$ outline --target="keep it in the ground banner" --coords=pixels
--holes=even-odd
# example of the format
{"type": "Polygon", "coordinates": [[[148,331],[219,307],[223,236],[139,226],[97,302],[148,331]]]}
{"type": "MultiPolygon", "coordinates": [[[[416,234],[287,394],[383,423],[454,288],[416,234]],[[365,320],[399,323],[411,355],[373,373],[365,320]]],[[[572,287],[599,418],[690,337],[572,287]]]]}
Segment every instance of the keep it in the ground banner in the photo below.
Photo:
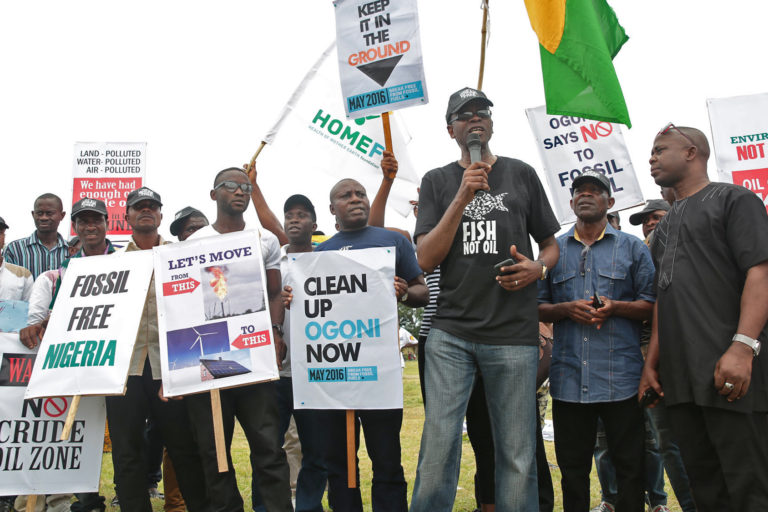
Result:
{"type": "Polygon", "coordinates": [[[756,193],[768,208],[768,93],[707,100],[719,180],[743,186],[756,193]]]}
{"type": "Polygon", "coordinates": [[[269,307],[265,272],[258,232],[250,230],[190,240],[154,248],[156,293],[158,301],[158,319],[163,387],[165,396],[176,396],[279,379],[269,307]]]}
{"type": "Polygon", "coordinates": [[[17,334],[0,333],[0,496],[38,494],[51,494],[98,491],[100,478],[105,420],[105,407],[103,397],[84,397],[80,402],[69,437],[62,442],[60,438],[72,399],[68,396],[56,396],[25,400],[24,392],[30,378],[37,354],[22,345],[17,334]]]}
{"type": "Polygon", "coordinates": [[[129,192],[142,186],[146,175],[146,142],[118,143],[106,142],[90,143],[79,142],[74,145],[73,172],[73,204],[84,197],[88,197],[104,201],[108,211],[107,235],[131,235],[132,231],[124,217],[126,209],[126,199],[129,192]]]}
{"type": "Polygon", "coordinates": [[[545,106],[525,109],[542,160],[543,168],[550,191],[550,197],[560,225],[576,222],[576,215],[570,207],[571,191],[573,180],[586,170],[593,170],[605,174],[612,186],[612,196],[616,199],[612,212],[643,204],[643,196],[619,125],[605,121],[596,121],[578,117],[549,115],[545,106]]]}
{"type": "Polygon", "coordinates": [[[335,0],[338,60],[342,91],[347,117],[355,118],[428,103],[428,98],[423,67],[417,4],[416,0],[335,0]]]}
{"type": "Polygon", "coordinates": [[[371,248],[369,249],[307,253],[289,253],[289,273],[284,282],[292,287],[293,298],[290,317],[292,377],[295,407],[299,409],[394,409],[403,407],[402,376],[398,337],[398,319],[394,286],[395,248],[371,248]]]}
{"type": "Polygon", "coordinates": [[[71,259],[58,293],[25,396],[35,398],[65,395],[123,395],[132,353],[152,274],[152,254],[147,250],[71,259]]]}

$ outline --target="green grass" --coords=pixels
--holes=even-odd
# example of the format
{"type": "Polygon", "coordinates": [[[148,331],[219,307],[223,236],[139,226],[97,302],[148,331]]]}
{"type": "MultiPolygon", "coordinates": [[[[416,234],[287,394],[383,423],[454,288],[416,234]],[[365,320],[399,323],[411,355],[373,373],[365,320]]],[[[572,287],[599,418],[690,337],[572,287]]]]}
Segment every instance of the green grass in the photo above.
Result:
{"type": "MultiPolygon", "coordinates": [[[[424,416],[420,391],[417,365],[415,361],[407,361],[403,379],[404,389],[404,417],[401,431],[402,463],[408,485],[409,503],[415,478],[421,434],[424,416]]],[[[473,485],[474,467],[474,459],[471,445],[465,435],[462,444],[462,458],[460,475],[454,508],[454,512],[472,512],[475,508],[473,485]]],[[[250,510],[250,469],[248,446],[242,431],[238,424],[233,441],[232,454],[236,468],[239,489],[247,506],[245,510],[250,510]]],[[[370,509],[371,475],[371,466],[365,450],[364,437],[361,435],[361,445],[359,450],[361,483],[361,490],[366,511],[370,509]]],[[[110,454],[105,454],[102,463],[102,470],[100,487],[101,493],[107,497],[108,504],[114,495],[112,460],[110,454]]],[[[559,484],[561,475],[556,465],[553,442],[545,442],[547,454],[550,465],[555,492],[555,511],[562,511],[562,499],[559,484]]],[[[591,481],[592,506],[599,504],[600,488],[596,473],[593,466],[591,481]]],[[[667,480],[665,489],[668,494],[668,507],[675,512],[681,510],[667,480]]],[[[162,500],[153,500],[153,511],[163,511],[162,500]]],[[[107,511],[118,511],[118,508],[108,506],[107,511]]],[[[551,411],[546,415],[551,418],[551,411]]]]}

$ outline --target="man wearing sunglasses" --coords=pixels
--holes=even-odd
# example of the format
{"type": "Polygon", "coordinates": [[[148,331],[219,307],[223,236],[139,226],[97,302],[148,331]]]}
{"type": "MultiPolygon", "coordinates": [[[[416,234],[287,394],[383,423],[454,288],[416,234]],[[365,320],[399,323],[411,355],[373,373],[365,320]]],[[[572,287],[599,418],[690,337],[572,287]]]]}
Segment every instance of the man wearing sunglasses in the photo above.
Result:
{"type": "Polygon", "coordinates": [[[656,279],[657,301],[648,353],[639,388],[641,394],[651,388],[663,396],[670,425],[684,462],[698,510],[768,510],[768,359],[760,353],[761,343],[768,341],[768,219],[764,203],[755,193],[737,185],[710,182],[707,175],[707,162],[710,150],[705,134],[695,128],[675,126],[670,122],[655,137],[649,162],[651,175],[659,186],[673,188],[676,200],[655,229],[651,250],[658,269],[656,279]]]}
{"type": "MultiPolygon", "coordinates": [[[[250,460],[255,481],[266,509],[270,511],[292,511],[289,470],[285,454],[278,440],[280,436],[276,386],[272,383],[263,383],[220,390],[222,413],[227,447],[231,444],[236,417],[244,430],[251,450],[250,460]]],[[[186,397],[202,460],[213,511],[243,510],[243,501],[239,492],[235,473],[230,456],[227,473],[218,471],[209,392],[186,397]]],[[[187,240],[245,230],[247,226],[243,216],[249,205],[253,186],[244,170],[236,167],[221,170],[216,176],[210,196],[217,204],[217,216],[213,223],[194,232],[187,240]]],[[[285,356],[285,348],[280,327],[283,323],[284,311],[281,299],[280,249],[278,239],[270,231],[259,229],[260,239],[265,269],[270,314],[273,324],[273,336],[279,369],[285,356]]]]}
{"type": "Polygon", "coordinates": [[[425,421],[411,512],[440,512],[453,510],[461,452],[462,422],[476,377],[482,373],[494,444],[495,470],[495,503],[500,510],[538,510],[535,455],[537,418],[534,404],[539,350],[535,284],[558,259],[558,248],[553,235],[560,229],[535,171],[522,161],[494,155],[488,146],[493,130],[489,100],[484,93],[468,87],[455,92],[449,99],[446,117],[448,135],[458,143],[461,158],[426,174],[420,186],[419,211],[415,232],[420,267],[428,273],[440,264],[442,272],[436,311],[426,345],[425,378],[426,404],[425,421]],[[480,152],[479,162],[473,159],[468,139],[476,139],[480,152]],[[539,259],[535,261],[530,236],[538,243],[539,259]],[[511,257],[516,260],[496,270],[493,266],[511,257]]]}
{"type": "MultiPolygon", "coordinates": [[[[589,477],[599,418],[603,420],[612,461],[616,468],[618,493],[615,510],[643,512],[645,503],[644,441],[645,436],[643,411],[638,407],[636,393],[643,365],[640,343],[641,322],[650,318],[655,297],[653,291],[654,266],[648,249],[640,238],[615,229],[607,221],[607,211],[614,206],[610,183],[604,174],[589,169],[573,180],[571,207],[577,218],[576,224],[565,234],[559,237],[560,257],[547,279],[539,283],[539,320],[554,323],[554,347],[550,373],[550,387],[556,443],[556,457],[562,473],[564,511],[584,511],[590,508],[589,477]]],[[[662,506],[653,508],[654,512],[666,509],[662,506]]]]}

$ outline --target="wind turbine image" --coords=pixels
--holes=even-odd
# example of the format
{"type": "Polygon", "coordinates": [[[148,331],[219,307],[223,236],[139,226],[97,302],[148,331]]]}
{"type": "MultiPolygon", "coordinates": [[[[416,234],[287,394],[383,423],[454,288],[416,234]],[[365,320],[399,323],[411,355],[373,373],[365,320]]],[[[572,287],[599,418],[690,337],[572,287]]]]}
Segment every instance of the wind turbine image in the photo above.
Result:
{"type": "Polygon", "coordinates": [[[189,350],[192,350],[196,344],[200,344],[200,354],[201,360],[204,356],[203,349],[202,337],[208,335],[212,335],[217,334],[217,332],[205,333],[201,333],[197,331],[193,326],[192,329],[197,335],[197,337],[194,343],[190,346],[189,350]]]}

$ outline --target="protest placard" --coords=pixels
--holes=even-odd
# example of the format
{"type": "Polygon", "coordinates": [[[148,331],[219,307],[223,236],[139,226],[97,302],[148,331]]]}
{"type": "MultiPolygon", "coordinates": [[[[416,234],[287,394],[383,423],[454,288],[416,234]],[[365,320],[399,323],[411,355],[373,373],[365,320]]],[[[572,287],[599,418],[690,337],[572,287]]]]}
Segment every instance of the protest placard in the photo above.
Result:
{"type": "Polygon", "coordinates": [[[309,253],[289,253],[289,272],[285,282],[293,288],[293,299],[290,318],[292,375],[295,407],[315,409],[402,409],[402,378],[398,340],[398,321],[394,286],[395,248],[372,248],[358,250],[309,253]]]}
{"type": "Polygon", "coordinates": [[[158,320],[163,388],[167,397],[279,379],[266,287],[266,279],[258,232],[249,230],[186,241],[154,248],[155,284],[158,303],[158,320]]]}
{"type": "Polygon", "coordinates": [[[388,0],[335,0],[338,59],[342,90],[347,117],[357,118],[370,114],[377,114],[428,102],[428,98],[423,68],[416,0],[399,0],[395,2],[388,0]]]}
{"type": "Polygon", "coordinates": [[[612,212],[643,204],[643,196],[619,125],[605,121],[595,121],[578,117],[548,115],[544,106],[525,109],[542,161],[543,168],[550,191],[551,201],[560,224],[574,223],[577,217],[570,207],[572,180],[588,169],[604,173],[612,185],[612,196],[616,199],[612,212]]]}
{"type": "Polygon", "coordinates": [[[27,318],[29,306],[28,302],[15,300],[0,299],[0,332],[18,332],[27,325],[27,318]]]}
{"type": "Polygon", "coordinates": [[[768,93],[752,95],[707,100],[719,181],[742,185],[756,193],[768,208],[768,93]]]}
{"type": "Polygon", "coordinates": [[[1,333],[0,338],[0,472],[0,495],[50,494],[98,491],[101,467],[105,420],[104,397],[87,397],[81,400],[70,434],[64,441],[60,439],[72,397],[62,396],[25,400],[24,392],[31,376],[36,354],[22,345],[17,334],[1,333]]]}
{"type": "Polygon", "coordinates": [[[124,217],[126,209],[126,199],[129,192],[142,186],[145,178],[146,168],[146,143],[113,143],[109,142],[89,143],[78,142],[74,147],[73,170],[73,204],[84,197],[88,197],[104,201],[108,211],[107,235],[131,235],[131,229],[124,217]]]}
{"type": "Polygon", "coordinates": [[[119,395],[123,394],[137,332],[152,274],[152,254],[146,250],[71,259],[57,294],[55,305],[48,324],[25,396],[31,398],[65,395],[119,395]]]}

